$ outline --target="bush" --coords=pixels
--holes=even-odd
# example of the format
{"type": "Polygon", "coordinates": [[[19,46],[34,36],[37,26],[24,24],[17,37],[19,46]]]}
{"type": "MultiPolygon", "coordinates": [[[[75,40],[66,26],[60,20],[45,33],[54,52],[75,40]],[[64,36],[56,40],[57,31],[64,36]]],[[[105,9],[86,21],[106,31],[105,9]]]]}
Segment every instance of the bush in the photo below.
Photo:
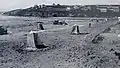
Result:
{"type": "Polygon", "coordinates": [[[103,33],[107,33],[111,31],[111,28],[109,27],[104,31],[103,32],[103,33]]]}
{"type": "Polygon", "coordinates": [[[92,41],[92,43],[100,43],[98,42],[103,41],[104,37],[100,36],[95,37],[92,41]]]}

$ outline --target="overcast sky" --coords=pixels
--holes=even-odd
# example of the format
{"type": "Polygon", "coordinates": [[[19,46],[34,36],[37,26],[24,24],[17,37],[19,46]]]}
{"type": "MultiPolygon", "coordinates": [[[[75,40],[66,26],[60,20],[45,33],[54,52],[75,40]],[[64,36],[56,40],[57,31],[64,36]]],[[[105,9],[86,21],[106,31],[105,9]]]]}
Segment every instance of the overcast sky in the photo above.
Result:
{"type": "Polygon", "coordinates": [[[54,3],[59,4],[57,3],[62,4],[79,4],[77,5],[84,4],[82,5],[87,4],[120,4],[120,0],[0,0],[0,11],[6,11],[15,9],[24,8],[32,6],[36,4],[50,4],[54,3]]]}

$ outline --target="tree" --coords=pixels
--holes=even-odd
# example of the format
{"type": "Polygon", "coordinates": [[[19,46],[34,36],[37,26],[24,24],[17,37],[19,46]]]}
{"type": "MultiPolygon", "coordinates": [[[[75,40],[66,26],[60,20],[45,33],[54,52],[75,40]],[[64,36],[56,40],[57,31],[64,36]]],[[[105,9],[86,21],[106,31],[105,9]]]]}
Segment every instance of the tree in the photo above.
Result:
{"type": "Polygon", "coordinates": [[[38,9],[40,7],[38,5],[34,5],[34,9],[38,9]]]}
{"type": "Polygon", "coordinates": [[[53,3],[53,6],[55,6],[55,3],[53,3]]]}

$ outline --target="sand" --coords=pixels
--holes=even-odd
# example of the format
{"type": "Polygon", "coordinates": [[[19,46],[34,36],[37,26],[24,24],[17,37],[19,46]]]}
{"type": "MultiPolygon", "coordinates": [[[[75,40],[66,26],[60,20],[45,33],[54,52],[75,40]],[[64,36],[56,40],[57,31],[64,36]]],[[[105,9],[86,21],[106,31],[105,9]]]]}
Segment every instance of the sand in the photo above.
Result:
{"type": "MultiPolygon", "coordinates": [[[[108,44],[109,42],[104,39],[106,41],[101,41],[100,43],[94,44],[90,41],[96,37],[94,36],[98,35],[102,36],[106,38],[107,36],[111,38],[111,34],[110,36],[102,33],[103,31],[112,25],[116,24],[117,22],[118,21],[114,20],[107,22],[103,23],[101,22],[99,23],[91,22],[93,27],[89,28],[87,23],[91,21],[89,21],[83,20],[84,24],[82,24],[78,22],[76,22],[76,24],[81,25],[85,25],[80,27],[80,32],[86,32],[91,34],[85,35],[71,35],[72,26],[74,23],[70,23],[70,24],[66,26],[60,25],[56,26],[51,24],[44,24],[44,26],[46,30],[42,32],[39,32],[39,39],[43,41],[43,42],[49,47],[44,49],[39,49],[35,51],[30,52],[28,51],[24,51],[23,49],[26,45],[26,41],[27,37],[26,34],[31,30],[36,30],[36,26],[35,23],[32,23],[32,25],[23,27],[24,28],[18,28],[14,29],[12,28],[8,28],[12,33],[13,34],[0,36],[0,68],[119,68],[119,61],[118,56],[116,56],[112,50],[110,53],[111,48],[115,45],[111,44],[110,48],[108,44]]],[[[120,49],[118,47],[114,47],[116,48],[120,49]]],[[[117,43],[116,46],[118,46],[117,43]]]]}

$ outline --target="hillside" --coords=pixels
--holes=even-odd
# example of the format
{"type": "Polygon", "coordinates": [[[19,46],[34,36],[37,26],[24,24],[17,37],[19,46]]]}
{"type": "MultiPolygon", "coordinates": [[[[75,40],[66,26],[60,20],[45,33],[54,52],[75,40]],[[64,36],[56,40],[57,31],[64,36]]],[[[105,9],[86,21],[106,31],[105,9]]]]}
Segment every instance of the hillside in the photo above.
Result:
{"type": "Polygon", "coordinates": [[[19,14],[18,13],[24,9],[15,9],[17,10],[13,10],[8,12],[2,13],[5,15],[15,16],[19,16],[19,14]]]}
{"type": "Polygon", "coordinates": [[[35,16],[44,17],[111,17],[120,16],[120,5],[83,5],[85,6],[81,5],[59,5],[61,4],[54,5],[56,4],[51,5],[47,5],[43,4],[44,5],[35,5],[32,7],[24,9],[20,9],[9,11],[4,13],[5,15],[16,16],[33,16],[37,17],[35,16]]]}

